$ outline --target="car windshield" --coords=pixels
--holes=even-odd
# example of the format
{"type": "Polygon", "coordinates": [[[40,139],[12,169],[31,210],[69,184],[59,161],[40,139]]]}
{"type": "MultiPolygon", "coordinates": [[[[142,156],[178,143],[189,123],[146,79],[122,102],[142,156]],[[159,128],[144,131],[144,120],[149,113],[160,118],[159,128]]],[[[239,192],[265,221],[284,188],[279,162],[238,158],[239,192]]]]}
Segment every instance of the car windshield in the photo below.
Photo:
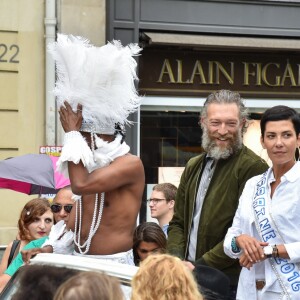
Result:
{"type": "MultiPolygon", "coordinates": [[[[66,255],[46,254],[39,254],[36,258],[32,260],[29,266],[42,266],[45,274],[45,278],[35,278],[31,279],[37,286],[39,280],[44,280],[51,281],[51,284],[55,285],[55,290],[65,281],[72,276],[83,271],[94,271],[104,273],[112,277],[117,278],[121,285],[125,300],[130,299],[131,295],[131,279],[138,268],[133,266],[119,264],[100,260],[101,259],[82,258],[66,255]],[[51,275],[51,268],[56,270],[54,274],[65,272],[69,277],[65,278],[63,275],[61,280],[58,280],[56,276],[54,281],[53,279],[54,275],[51,275]],[[57,269],[61,269],[58,272],[57,269]]],[[[11,299],[14,294],[17,293],[20,287],[20,281],[23,281],[22,276],[22,271],[25,267],[21,267],[13,276],[8,283],[0,295],[1,300],[11,299]]],[[[40,292],[44,294],[42,300],[52,299],[51,292],[53,292],[53,287],[50,292],[46,290],[40,292]]],[[[36,298],[29,298],[32,300],[37,299],[35,300],[41,299],[41,295],[36,291],[42,289],[39,285],[39,289],[35,290],[35,294],[36,298]]],[[[27,299],[25,295],[23,299],[27,299]]]]}

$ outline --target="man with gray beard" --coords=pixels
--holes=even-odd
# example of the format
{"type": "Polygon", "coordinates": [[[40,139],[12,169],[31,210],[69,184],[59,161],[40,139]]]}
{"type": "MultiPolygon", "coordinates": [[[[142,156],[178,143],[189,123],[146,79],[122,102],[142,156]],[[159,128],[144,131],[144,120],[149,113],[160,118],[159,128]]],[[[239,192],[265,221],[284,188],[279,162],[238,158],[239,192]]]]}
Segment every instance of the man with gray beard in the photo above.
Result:
{"type": "Polygon", "coordinates": [[[193,158],[188,162],[182,175],[175,202],[175,213],[168,229],[168,243],[167,248],[168,252],[179,257],[184,260],[186,265],[192,270],[199,265],[206,265],[221,270],[230,278],[231,292],[230,299],[235,299],[235,295],[240,271],[239,261],[228,258],[223,249],[223,241],[227,231],[231,224],[237,208],[239,198],[248,179],[267,170],[268,165],[250,149],[243,145],[242,138],[248,124],[248,114],[242,99],[238,93],[225,90],[221,90],[209,95],[204,104],[199,123],[203,131],[202,144],[205,152],[193,158]]]}

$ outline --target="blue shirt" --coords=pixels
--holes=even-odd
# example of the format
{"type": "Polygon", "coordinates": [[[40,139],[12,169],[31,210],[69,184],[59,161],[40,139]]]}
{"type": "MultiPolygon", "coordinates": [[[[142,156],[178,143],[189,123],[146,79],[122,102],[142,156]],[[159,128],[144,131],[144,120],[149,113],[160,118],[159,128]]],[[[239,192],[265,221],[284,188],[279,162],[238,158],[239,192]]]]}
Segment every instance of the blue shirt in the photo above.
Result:
{"type": "Polygon", "coordinates": [[[167,233],[169,225],[170,224],[166,224],[162,226],[162,229],[166,237],[167,239],[168,237],[168,233],[167,233]]]}

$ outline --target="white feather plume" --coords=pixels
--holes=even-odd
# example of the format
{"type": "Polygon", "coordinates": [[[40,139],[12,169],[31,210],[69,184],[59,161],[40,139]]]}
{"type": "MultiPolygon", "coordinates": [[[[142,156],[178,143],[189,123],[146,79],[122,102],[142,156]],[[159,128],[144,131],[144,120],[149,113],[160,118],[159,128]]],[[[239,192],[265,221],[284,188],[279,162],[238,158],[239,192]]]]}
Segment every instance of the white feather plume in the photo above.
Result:
{"type": "Polygon", "coordinates": [[[57,98],[58,107],[62,106],[64,101],[67,100],[75,112],[79,103],[83,105],[83,118],[88,123],[92,122],[96,128],[112,126],[114,128],[115,123],[126,124],[130,123],[127,119],[128,115],[137,110],[140,104],[141,97],[139,97],[135,87],[135,80],[137,80],[136,70],[137,64],[133,56],[137,56],[142,49],[136,44],[130,44],[124,47],[119,41],[114,40],[101,47],[95,47],[86,39],[69,35],[58,34],[57,42],[50,44],[48,50],[52,55],[56,63],[57,71],[57,80],[54,93],[57,98]]]}

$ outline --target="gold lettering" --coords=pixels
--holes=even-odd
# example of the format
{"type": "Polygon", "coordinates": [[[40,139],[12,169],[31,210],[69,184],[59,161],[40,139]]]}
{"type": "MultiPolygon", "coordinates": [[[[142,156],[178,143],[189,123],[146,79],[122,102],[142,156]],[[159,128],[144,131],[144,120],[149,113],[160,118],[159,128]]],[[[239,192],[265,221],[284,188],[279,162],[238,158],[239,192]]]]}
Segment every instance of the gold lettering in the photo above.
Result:
{"type": "Polygon", "coordinates": [[[232,62],[230,62],[231,69],[230,72],[230,76],[228,73],[225,69],[222,64],[217,61],[215,61],[216,69],[216,83],[219,84],[220,84],[220,70],[225,77],[228,81],[228,83],[232,85],[234,82],[234,63],[232,62]]]}
{"type": "Polygon", "coordinates": [[[189,81],[190,83],[194,83],[194,79],[196,75],[199,75],[200,79],[200,83],[206,84],[206,81],[203,70],[201,63],[199,60],[196,60],[196,63],[195,63],[191,77],[189,81]]]}
{"type": "Polygon", "coordinates": [[[189,81],[188,80],[184,82],[182,80],[182,74],[183,70],[182,65],[182,60],[176,60],[177,62],[177,83],[189,83],[189,81]]]}
{"type": "Polygon", "coordinates": [[[279,69],[280,68],[280,64],[276,63],[269,63],[265,65],[262,70],[262,80],[266,85],[271,86],[279,86],[280,84],[280,76],[275,76],[275,84],[272,84],[268,81],[267,76],[267,72],[269,67],[273,65],[274,66],[279,69]]]}
{"type": "MultiPolygon", "coordinates": [[[[208,61],[208,82],[209,84],[213,84],[214,83],[213,80],[213,72],[214,74],[213,69],[214,61],[208,61]]],[[[300,70],[299,71],[300,73],[300,70]]]]}
{"type": "Polygon", "coordinates": [[[249,84],[249,76],[253,76],[253,77],[257,74],[253,71],[254,72],[250,72],[249,67],[249,65],[255,66],[256,64],[257,63],[253,63],[243,62],[244,68],[244,80],[243,85],[244,85],[248,86],[249,84]]]}
{"type": "Polygon", "coordinates": [[[261,86],[262,84],[262,64],[260,63],[255,63],[257,67],[256,68],[256,84],[257,86],[261,86]]]}
{"type": "Polygon", "coordinates": [[[288,64],[287,62],[286,66],[281,82],[281,86],[284,86],[285,84],[285,82],[286,78],[290,78],[291,84],[290,86],[296,86],[296,82],[293,72],[292,68],[289,62],[288,64]]]}
{"type": "Polygon", "coordinates": [[[175,83],[175,79],[170,63],[168,59],[165,59],[159,76],[159,79],[156,81],[160,83],[163,81],[163,76],[165,75],[169,76],[169,80],[168,83],[175,83]]]}

